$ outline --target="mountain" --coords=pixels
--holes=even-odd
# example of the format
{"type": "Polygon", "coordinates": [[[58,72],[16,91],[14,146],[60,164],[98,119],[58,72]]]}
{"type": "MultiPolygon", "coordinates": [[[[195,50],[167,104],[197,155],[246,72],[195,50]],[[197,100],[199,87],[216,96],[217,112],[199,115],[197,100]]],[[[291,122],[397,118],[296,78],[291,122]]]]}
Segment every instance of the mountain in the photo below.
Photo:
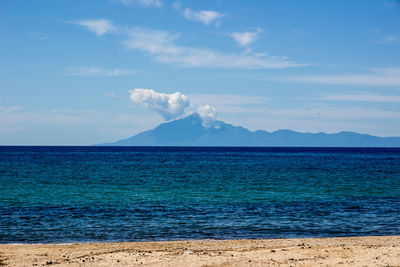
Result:
{"type": "Polygon", "coordinates": [[[203,121],[197,112],[184,118],[164,123],[151,130],[145,131],[129,138],[110,143],[100,144],[98,146],[268,146],[283,147],[287,146],[318,147],[400,147],[400,137],[380,137],[350,132],[341,132],[333,134],[321,133],[301,133],[289,130],[279,130],[274,132],[270,132],[259,130],[253,132],[245,128],[225,123],[221,121],[217,121],[211,126],[204,125],[203,121]]]}

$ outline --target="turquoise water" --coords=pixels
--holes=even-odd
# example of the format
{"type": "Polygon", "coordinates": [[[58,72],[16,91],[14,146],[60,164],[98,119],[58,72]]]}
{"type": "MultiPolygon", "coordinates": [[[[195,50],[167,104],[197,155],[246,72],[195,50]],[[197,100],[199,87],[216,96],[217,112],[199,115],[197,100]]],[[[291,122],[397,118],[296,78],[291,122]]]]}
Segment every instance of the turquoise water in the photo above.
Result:
{"type": "Polygon", "coordinates": [[[37,243],[104,241],[130,241],[149,240],[261,238],[309,237],[400,234],[400,149],[322,148],[239,148],[85,147],[0,147],[0,243],[37,243]]]}

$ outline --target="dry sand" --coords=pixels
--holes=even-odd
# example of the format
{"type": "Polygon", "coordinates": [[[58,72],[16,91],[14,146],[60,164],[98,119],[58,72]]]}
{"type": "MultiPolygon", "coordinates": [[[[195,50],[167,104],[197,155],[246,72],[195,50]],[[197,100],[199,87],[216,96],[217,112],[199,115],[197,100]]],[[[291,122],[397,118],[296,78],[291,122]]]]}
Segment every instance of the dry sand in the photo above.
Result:
{"type": "Polygon", "coordinates": [[[218,241],[208,240],[188,241],[154,242],[91,243],[81,244],[32,245],[20,245],[14,244],[0,245],[0,265],[9,266],[47,266],[51,265],[62,266],[400,266],[400,236],[384,236],[380,237],[319,238],[303,239],[238,240],[218,241]]]}

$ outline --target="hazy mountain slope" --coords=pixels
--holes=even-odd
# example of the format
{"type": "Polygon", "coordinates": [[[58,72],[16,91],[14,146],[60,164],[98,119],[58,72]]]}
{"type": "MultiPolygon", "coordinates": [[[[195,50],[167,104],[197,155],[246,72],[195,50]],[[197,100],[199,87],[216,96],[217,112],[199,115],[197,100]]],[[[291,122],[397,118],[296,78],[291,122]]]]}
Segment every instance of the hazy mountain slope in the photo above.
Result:
{"type": "Polygon", "coordinates": [[[289,130],[279,130],[272,133],[260,130],[253,132],[245,128],[218,121],[212,127],[203,125],[204,124],[199,115],[195,113],[184,118],[169,122],[164,123],[151,130],[145,131],[129,138],[111,143],[101,144],[99,145],[118,146],[296,146],[319,147],[400,147],[400,137],[378,137],[369,135],[350,132],[342,132],[333,134],[319,133],[301,133],[289,130]]]}

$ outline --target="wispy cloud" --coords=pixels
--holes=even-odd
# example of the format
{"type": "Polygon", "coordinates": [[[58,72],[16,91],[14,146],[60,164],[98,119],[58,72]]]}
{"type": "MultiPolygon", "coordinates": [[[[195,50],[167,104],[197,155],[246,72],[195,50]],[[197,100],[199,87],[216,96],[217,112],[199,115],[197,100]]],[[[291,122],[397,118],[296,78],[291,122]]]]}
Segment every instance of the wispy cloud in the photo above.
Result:
{"type": "Polygon", "coordinates": [[[348,101],[367,102],[381,102],[396,103],[400,103],[400,96],[381,95],[377,94],[343,94],[341,95],[330,95],[322,97],[321,100],[336,101],[348,101]]]}
{"type": "Polygon", "coordinates": [[[379,44],[385,45],[390,44],[400,44],[400,36],[394,35],[383,35],[381,39],[376,42],[379,44]]]}
{"type": "MultiPolygon", "coordinates": [[[[247,51],[242,53],[226,53],[206,48],[202,48],[187,46],[183,46],[176,43],[180,35],[168,32],[138,27],[126,27],[116,26],[110,21],[102,19],[100,20],[82,20],[73,23],[83,26],[97,35],[100,36],[107,33],[120,34],[128,38],[121,43],[128,49],[134,49],[146,52],[153,56],[159,61],[164,63],[177,64],[183,67],[229,68],[248,69],[259,69],[264,68],[277,69],[306,66],[307,64],[296,63],[283,56],[274,56],[267,53],[255,53],[247,51]]],[[[97,70],[89,70],[89,71],[97,72],[97,70]]]]}
{"type": "Polygon", "coordinates": [[[79,25],[94,33],[98,36],[101,36],[108,33],[115,33],[117,32],[117,28],[111,21],[104,19],[90,19],[86,20],[80,20],[72,22],[74,24],[79,25]]]}
{"type": "Polygon", "coordinates": [[[173,9],[177,10],[181,9],[182,5],[182,2],[178,1],[175,1],[172,5],[173,9]]]}
{"type": "Polygon", "coordinates": [[[349,85],[372,86],[400,86],[400,68],[389,68],[371,69],[369,73],[365,74],[353,74],[331,75],[320,75],[298,76],[281,77],[276,80],[283,81],[291,82],[312,83],[325,84],[344,85],[349,85]]]}
{"type": "Polygon", "coordinates": [[[107,69],[95,67],[70,67],[66,69],[65,73],[66,75],[77,76],[103,76],[107,77],[116,76],[122,76],[131,75],[137,73],[137,71],[135,70],[121,69],[116,68],[114,69],[107,69]]]}
{"type": "Polygon", "coordinates": [[[159,8],[163,6],[163,2],[160,0],[115,0],[125,5],[135,5],[145,7],[157,7],[159,8]]]}
{"type": "Polygon", "coordinates": [[[6,106],[0,106],[0,142],[2,145],[7,144],[52,145],[56,144],[73,145],[90,145],[94,143],[102,143],[108,141],[116,140],[127,137],[154,126],[161,122],[161,119],[152,114],[130,114],[114,112],[111,108],[107,111],[101,110],[82,110],[41,108],[6,106]],[[68,132],[67,136],[64,132],[68,132]]]}
{"type": "Polygon", "coordinates": [[[307,106],[303,108],[285,109],[272,109],[266,112],[267,115],[274,116],[289,116],[293,118],[297,117],[310,118],[320,119],[327,120],[346,120],[369,119],[400,119],[400,112],[386,110],[373,108],[353,107],[345,107],[329,106],[323,105],[325,106],[307,106]]]}
{"type": "MultiPolygon", "coordinates": [[[[262,116],[273,119],[280,118],[302,118],[328,120],[339,120],[376,119],[389,119],[400,118],[400,113],[396,111],[381,109],[352,106],[345,107],[341,106],[323,104],[307,105],[301,107],[286,109],[269,107],[269,103],[271,103],[271,99],[265,97],[242,95],[223,95],[205,94],[203,95],[191,95],[191,102],[195,104],[199,103],[203,103],[208,100],[207,103],[213,106],[223,115],[243,116],[245,114],[252,114],[245,116],[253,117],[262,116]]],[[[357,95],[338,95],[334,96],[324,96],[318,100],[364,101],[368,101],[377,95],[367,95],[363,96],[357,95]]],[[[395,97],[391,99],[387,96],[381,96],[376,99],[377,102],[380,98],[380,102],[400,102],[400,97],[395,97]]]]}
{"type": "Polygon", "coordinates": [[[215,21],[220,18],[224,17],[224,14],[220,13],[216,11],[209,10],[193,11],[189,8],[185,8],[183,12],[184,17],[189,20],[193,21],[197,21],[203,23],[203,24],[208,25],[214,21],[215,21]]]}
{"type": "Polygon", "coordinates": [[[198,104],[207,102],[209,104],[217,107],[220,106],[249,106],[264,105],[270,101],[270,98],[261,96],[245,95],[221,94],[196,94],[190,95],[192,103],[198,104]]]}
{"type": "Polygon", "coordinates": [[[374,43],[377,44],[383,45],[396,44],[400,44],[400,37],[398,34],[388,33],[386,32],[382,29],[378,27],[376,27],[372,29],[372,33],[374,34],[375,38],[375,39],[374,43]]]}
{"type": "Polygon", "coordinates": [[[396,8],[400,7],[400,1],[398,0],[387,0],[383,1],[384,6],[388,8],[396,8]]]}
{"type": "Polygon", "coordinates": [[[11,113],[23,110],[25,108],[22,106],[0,106],[0,112],[5,113],[11,113]]]}
{"type": "Polygon", "coordinates": [[[257,30],[253,32],[235,32],[230,34],[231,37],[237,42],[239,46],[247,46],[254,42],[257,38],[260,32],[262,31],[261,28],[257,28],[257,30]]]}
{"type": "Polygon", "coordinates": [[[60,124],[64,123],[68,124],[71,123],[75,123],[79,124],[80,120],[75,120],[75,116],[84,114],[87,115],[94,115],[94,112],[84,111],[80,111],[80,112],[68,110],[49,109],[43,110],[37,110],[33,111],[27,108],[17,108],[12,106],[10,107],[0,107],[0,122],[9,123],[29,122],[33,123],[34,122],[39,124],[44,123],[55,123],[60,124]],[[54,120],[49,120],[50,116],[54,120]],[[64,120],[66,117],[69,120],[64,120]],[[60,118],[65,118],[63,120],[60,118]]]}
{"type": "Polygon", "coordinates": [[[128,34],[129,38],[124,44],[126,48],[144,51],[156,57],[158,61],[166,63],[174,63],[186,67],[199,67],[222,68],[243,68],[247,69],[264,68],[271,68],[278,69],[283,68],[304,66],[306,65],[293,62],[284,57],[276,56],[270,56],[265,53],[253,53],[229,54],[205,48],[199,48],[179,45],[175,43],[179,36],[165,31],[158,31],[142,28],[135,28],[130,30],[128,34]]]}
{"type": "Polygon", "coordinates": [[[118,98],[117,97],[113,92],[108,92],[104,93],[104,95],[110,97],[114,99],[118,98]]]}
{"type": "Polygon", "coordinates": [[[206,103],[216,108],[220,114],[225,115],[234,114],[238,115],[242,115],[250,113],[254,114],[257,113],[263,113],[266,111],[266,107],[270,101],[270,98],[261,96],[245,95],[221,94],[195,94],[190,96],[192,104],[199,105],[206,103]]]}
{"type": "Polygon", "coordinates": [[[40,32],[27,32],[26,35],[26,37],[38,40],[44,40],[49,39],[48,35],[44,33],[40,32]]]}
{"type": "Polygon", "coordinates": [[[299,39],[306,39],[312,37],[316,36],[315,35],[315,33],[309,31],[305,31],[300,29],[294,29],[291,31],[294,36],[299,39]]]}

